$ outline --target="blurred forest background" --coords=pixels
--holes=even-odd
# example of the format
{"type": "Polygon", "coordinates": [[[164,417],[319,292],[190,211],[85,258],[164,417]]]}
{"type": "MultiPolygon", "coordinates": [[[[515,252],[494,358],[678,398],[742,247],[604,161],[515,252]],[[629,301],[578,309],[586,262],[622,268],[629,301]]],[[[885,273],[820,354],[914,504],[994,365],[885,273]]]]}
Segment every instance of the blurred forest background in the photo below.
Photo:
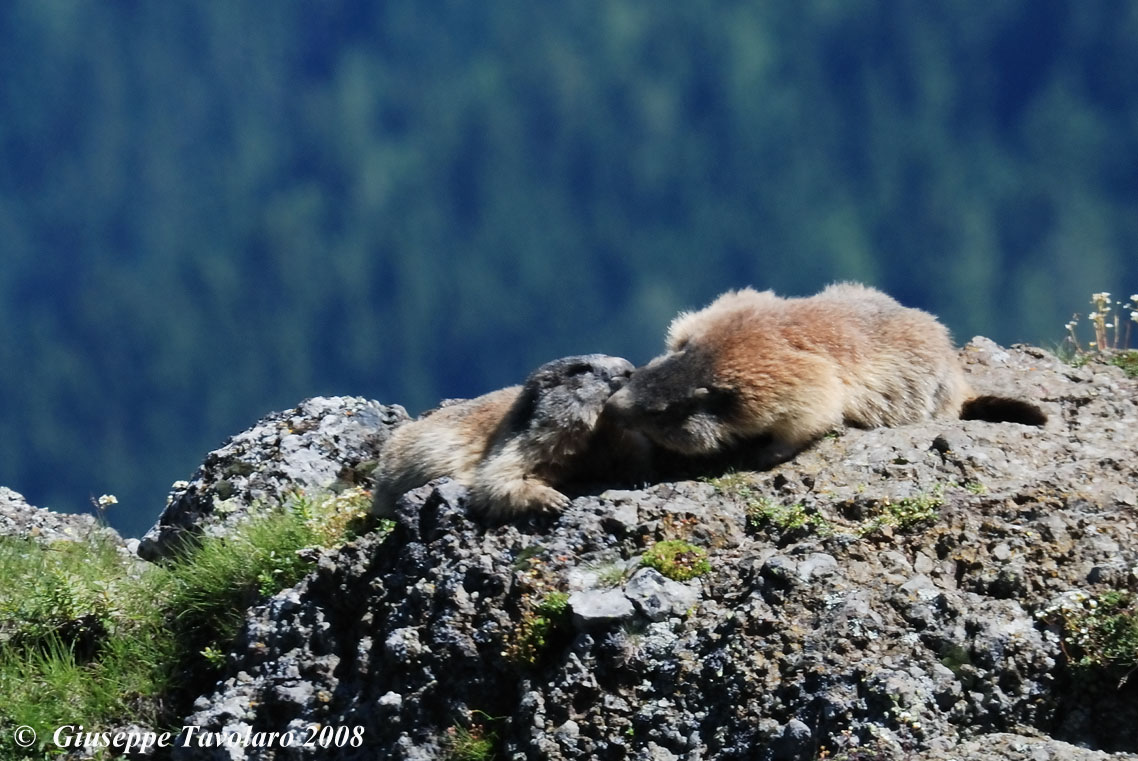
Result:
{"type": "Polygon", "coordinates": [[[711,2],[467,0],[233,2],[6,0],[0,10],[0,482],[55,510],[84,510],[91,495],[117,494],[111,523],[135,535],[155,521],[171,481],[190,477],[205,453],[267,413],[317,394],[361,395],[419,410],[446,396],[470,396],[517,381],[547,358],[604,351],[642,363],[659,351],[670,316],[744,283],[802,296],[840,278],[861,279],[943,317],[960,343],[974,335],[1055,345],[1073,311],[1086,314],[1091,292],[1138,290],[1138,3],[1122,0],[711,2]]]}

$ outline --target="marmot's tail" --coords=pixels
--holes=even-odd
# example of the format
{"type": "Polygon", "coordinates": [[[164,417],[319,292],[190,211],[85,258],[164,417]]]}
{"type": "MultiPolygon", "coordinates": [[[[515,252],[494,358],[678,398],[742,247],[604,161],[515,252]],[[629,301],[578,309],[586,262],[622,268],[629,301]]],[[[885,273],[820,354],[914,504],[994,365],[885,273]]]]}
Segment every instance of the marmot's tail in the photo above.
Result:
{"type": "Polygon", "coordinates": [[[959,418],[966,420],[981,420],[991,422],[1009,422],[1042,427],[1047,421],[1047,416],[1041,408],[1034,404],[1022,400],[996,396],[979,396],[964,402],[959,418]]]}

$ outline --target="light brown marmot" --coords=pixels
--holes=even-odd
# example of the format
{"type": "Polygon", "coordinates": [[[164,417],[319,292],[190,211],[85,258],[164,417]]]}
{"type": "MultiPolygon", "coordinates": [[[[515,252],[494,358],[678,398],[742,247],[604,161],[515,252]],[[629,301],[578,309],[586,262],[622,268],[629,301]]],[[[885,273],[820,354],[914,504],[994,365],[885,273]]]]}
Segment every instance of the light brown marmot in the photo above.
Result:
{"type": "Polygon", "coordinates": [[[569,482],[605,477],[606,464],[639,457],[648,446],[643,437],[615,429],[600,418],[605,402],[630,376],[634,366],[625,359],[596,354],[557,359],[541,366],[530,375],[523,385],[506,388],[466,401],[452,402],[396,430],[381,450],[372,513],[382,517],[391,516],[398,496],[435,478],[447,476],[467,486],[473,509],[500,518],[534,510],[560,510],[570,501],[557,487],[569,482]]]}
{"type": "Polygon", "coordinates": [[[642,432],[660,446],[687,455],[711,455],[750,440],[769,440],[765,466],[788,458],[815,439],[844,424],[859,427],[895,426],[940,418],[972,418],[1043,425],[1047,418],[1037,406],[1019,400],[973,395],[946,328],[927,312],[905,307],[880,291],[854,283],[834,284],[813,297],[784,299],[769,291],[742,290],[725,293],[704,309],[678,315],[669,327],[666,353],[635,372],[631,380],[608,400],[605,414],[621,425],[642,432]]]}

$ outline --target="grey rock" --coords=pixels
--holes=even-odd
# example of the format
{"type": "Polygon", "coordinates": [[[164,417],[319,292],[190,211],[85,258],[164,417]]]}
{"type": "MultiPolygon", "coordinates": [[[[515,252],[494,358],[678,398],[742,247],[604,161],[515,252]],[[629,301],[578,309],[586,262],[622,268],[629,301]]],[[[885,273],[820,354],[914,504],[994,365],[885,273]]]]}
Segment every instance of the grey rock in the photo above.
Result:
{"type": "Polygon", "coordinates": [[[59,513],[30,505],[22,495],[6,487],[0,486],[0,536],[20,537],[47,544],[58,541],[74,541],[97,535],[105,538],[116,544],[124,544],[121,538],[112,528],[100,524],[93,515],[59,513]]]}
{"type": "Polygon", "coordinates": [[[383,405],[357,397],[316,397],[304,401],[294,409],[270,414],[250,429],[230,438],[222,447],[210,453],[190,481],[175,483],[157,523],[140,539],[139,554],[154,561],[173,553],[183,542],[201,534],[222,535],[253,512],[282,504],[290,494],[300,490],[323,492],[370,480],[380,448],[392,429],[409,420],[403,407],[383,405]]]}
{"type": "Polygon", "coordinates": [[[569,606],[572,612],[574,626],[580,631],[587,631],[605,627],[630,619],[635,612],[631,601],[620,590],[587,590],[573,593],[569,598],[569,606]]]}
{"type": "Polygon", "coordinates": [[[797,719],[792,719],[787,722],[774,746],[774,756],[777,761],[806,761],[813,756],[813,735],[809,726],[797,719]]]}
{"type": "Polygon", "coordinates": [[[625,587],[624,593],[635,605],[638,610],[651,621],[660,621],[669,616],[684,614],[696,604],[699,598],[698,580],[691,581],[691,586],[668,579],[653,568],[642,568],[634,574],[625,587]]]}
{"type": "MultiPolygon", "coordinates": [[[[392,534],[363,536],[326,557],[298,586],[251,609],[222,679],[183,722],[216,729],[240,722],[267,732],[304,722],[363,727],[364,746],[319,753],[298,749],[288,759],[444,758],[450,728],[480,723],[499,734],[495,754],[504,759],[813,759],[823,745],[834,758],[937,761],[1134,760],[1138,749],[1138,702],[1108,674],[1073,676],[1048,607],[1134,583],[1138,544],[1130,493],[1138,479],[1138,385],[1115,368],[1093,362],[1076,370],[1031,347],[1002,348],[979,338],[961,352],[977,391],[1023,397],[1044,406],[1052,419],[1043,429],[978,421],[940,421],[891,429],[842,431],[771,470],[753,474],[744,493],[683,480],[576,498],[563,513],[488,525],[467,513],[463,489],[445,479],[407,494],[392,534]],[[678,536],[708,549],[712,571],[683,585],[638,568],[621,589],[597,590],[599,566],[631,565],[655,541],[678,536]],[[828,525],[788,532],[752,524],[747,509],[755,496],[805,507],[828,525]],[[884,508],[903,499],[935,504],[933,517],[907,526],[866,529],[884,508]],[[571,615],[547,621],[528,660],[519,660],[520,642],[534,643],[535,606],[552,592],[571,592],[571,615]]],[[[278,759],[283,755],[249,749],[247,759],[278,759]]],[[[264,477],[255,467],[233,493],[264,477]]],[[[298,471],[327,473],[305,458],[298,471]]],[[[199,751],[174,758],[224,758],[199,751]]]]}
{"type": "Polygon", "coordinates": [[[838,562],[831,554],[814,552],[810,554],[797,565],[796,572],[803,581],[808,581],[814,578],[830,575],[838,571],[838,562]]]}

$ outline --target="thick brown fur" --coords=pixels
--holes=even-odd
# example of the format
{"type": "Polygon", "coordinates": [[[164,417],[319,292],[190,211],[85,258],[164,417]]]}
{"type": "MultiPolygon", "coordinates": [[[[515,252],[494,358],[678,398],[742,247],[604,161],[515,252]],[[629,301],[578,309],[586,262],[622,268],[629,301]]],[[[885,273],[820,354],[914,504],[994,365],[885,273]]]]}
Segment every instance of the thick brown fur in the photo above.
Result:
{"type": "MultiPolygon", "coordinates": [[[[787,458],[815,439],[842,425],[864,427],[895,426],[941,418],[959,418],[963,412],[985,419],[1001,411],[995,397],[974,398],[946,328],[927,312],[905,307],[880,291],[856,284],[842,282],[808,298],[780,298],[772,292],[747,289],[725,293],[703,310],[678,315],[669,327],[666,353],[635,372],[630,382],[610,398],[605,412],[620,424],[642,432],[661,446],[688,455],[712,455],[741,443],[762,440],[769,449],[771,462],[787,458]]],[[[1035,425],[1047,419],[1034,404],[1003,399],[1003,411],[1035,425]]]]}
{"type": "Polygon", "coordinates": [[[648,448],[640,435],[614,428],[600,418],[606,399],[626,381],[634,368],[627,360],[603,355],[587,355],[554,360],[536,369],[522,386],[508,387],[468,401],[452,402],[396,430],[381,451],[372,513],[384,517],[393,515],[396,500],[403,493],[438,477],[449,476],[468,487],[471,506],[481,513],[501,517],[537,510],[561,510],[570,500],[556,488],[566,482],[599,477],[598,463],[638,456],[648,448]]]}

